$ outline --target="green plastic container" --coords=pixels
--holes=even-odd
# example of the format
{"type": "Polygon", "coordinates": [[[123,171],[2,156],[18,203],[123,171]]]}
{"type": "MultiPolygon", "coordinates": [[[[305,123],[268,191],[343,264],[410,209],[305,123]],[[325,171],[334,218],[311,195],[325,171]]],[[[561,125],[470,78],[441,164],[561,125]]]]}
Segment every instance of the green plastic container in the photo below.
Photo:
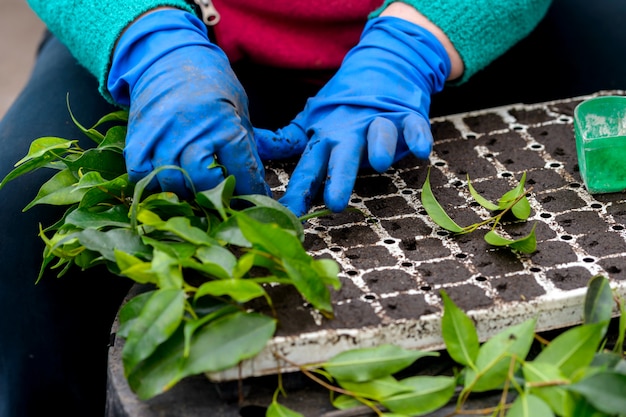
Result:
{"type": "Polygon", "coordinates": [[[581,176],[587,189],[591,193],[603,193],[620,192],[626,190],[626,97],[618,96],[603,96],[589,99],[582,102],[574,109],[574,123],[577,153],[581,176]]]}

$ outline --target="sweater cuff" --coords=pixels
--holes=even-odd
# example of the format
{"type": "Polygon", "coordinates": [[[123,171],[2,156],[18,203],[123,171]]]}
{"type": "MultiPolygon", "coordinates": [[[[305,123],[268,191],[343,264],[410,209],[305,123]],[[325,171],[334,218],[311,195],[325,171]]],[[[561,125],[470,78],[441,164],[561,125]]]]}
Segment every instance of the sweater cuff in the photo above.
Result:
{"type": "Polygon", "coordinates": [[[67,0],[52,1],[46,0],[28,0],[29,4],[35,13],[43,20],[50,31],[67,47],[78,62],[97,78],[101,95],[110,102],[114,103],[107,89],[106,83],[116,42],[125,28],[143,14],[158,7],[172,7],[185,10],[194,13],[193,8],[184,0],[126,0],[121,2],[116,0],[83,1],[67,0]]]}
{"type": "Polygon", "coordinates": [[[493,0],[460,0],[454,1],[438,0],[386,0],[382,6],[369,15],[370,19],[378,17],[387,6],[396,1],[400,1],[412,6],[442,30],[448,37],[463,61],[465,70],[461,78],[451,84],[460,84],[466,81],[473,75],[485,67],[530,33],[537,25],[545,15],[552,0],[498,0],[498,6],[494,6],[493,0]]]}

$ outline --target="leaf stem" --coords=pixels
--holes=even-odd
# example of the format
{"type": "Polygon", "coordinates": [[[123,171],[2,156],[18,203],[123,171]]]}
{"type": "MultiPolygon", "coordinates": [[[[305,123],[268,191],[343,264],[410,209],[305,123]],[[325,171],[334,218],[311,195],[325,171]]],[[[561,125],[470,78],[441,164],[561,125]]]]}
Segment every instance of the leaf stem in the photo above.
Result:
{"type": "Polygon", "coordinates": [[[305,365],[301,365],[294,362],[274,350],[273,354],[279,359],[297,368],[306,376],[326,389],[333,392],[349,396],[355,398],[355,399],[371,409],[377,415],[383,417],[383,412],[377,404],[357,394],[331,384],[314,375],[315,369],[311,370],[305,365]]]}

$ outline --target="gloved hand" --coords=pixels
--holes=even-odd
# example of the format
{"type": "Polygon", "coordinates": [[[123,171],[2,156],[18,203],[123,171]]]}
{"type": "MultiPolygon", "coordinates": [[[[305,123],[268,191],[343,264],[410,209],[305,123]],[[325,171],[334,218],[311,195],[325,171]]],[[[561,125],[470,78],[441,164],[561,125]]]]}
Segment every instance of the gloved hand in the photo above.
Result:
{"type": "MultiPolygon", "coordinates": [[[[259,158],[248,113],[248,99],[222,50],[208,40],[204,24],[194,15],[179,9],[163,9],[145,15],[129,26],[119,40],[115,50],[107,84],[110,94],[119,105],[130,106],[128,129],[124,154],[130,180],[136,182],[158,167],[166,165],[175,165],[185,169],[198,192],[215,186],[224,179],[223,170],[214,163],[221,165],[236,178],[236,193],[241,194],[271,194],[264,178],[264,168],[259,158]]],[[[168,169],[156,175],[161,190],[189,194],[190,188],[180,171],[168,169]]]]}
{"type": "Polygon", "coordinates": [[[346,209],[362,161],[379,172],[384,172],[395,162],[409,153],[426,160],[432,149],[433,140],[428,117],[431,95],[441,90],[450,72],[451,64],[445,49],[436,37],[421,27],[403,19],[387,16],[371,19],[365,27],[358,44],[346,56],[339,70],[315,97],[309,99],[303,111],[287,126],[275,132],[259,129],[254,130],[261,159],[280,159],[302,154],[283,196],[280,201],[298,216],[306,214],[321,185],[325,180],[324,201],[329,210],[337,212],[346,209]]]}

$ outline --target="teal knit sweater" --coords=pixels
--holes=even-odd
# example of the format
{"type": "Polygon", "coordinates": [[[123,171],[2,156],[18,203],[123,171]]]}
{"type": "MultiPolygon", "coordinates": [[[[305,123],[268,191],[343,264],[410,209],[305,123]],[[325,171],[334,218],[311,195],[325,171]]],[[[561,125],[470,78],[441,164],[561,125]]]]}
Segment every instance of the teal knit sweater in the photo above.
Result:
{"type": "MultiPolygon", "coordinates": [[[[544,16],[552,0],[400,0],[413,6],[444,31],[457,49],[465,65],[464,75],[459,82],[463,82],[495,59],[528,34],[544,16]]],[[[126,27],[144,12],[160,6],[172,6],[191,11],[192,7],[184,0],[28,0],[29,5],[55,36],[66,45],[79,62],[98,78],[102,95],[111,100],[105,86],[115,42],[126,27]]],[[[382,7],[372,13],[369,18],[377,17],[384,7],[395,0],[386,0],[382,7]]]]}
{"type": "Polygon", "coordinates": [[[401,1],[413,6],[434,23],[446,34],[463,60],[465,69],[463,76],[457,83],[464,82],[474,74],[486,66],[531,32],[547,12],[552,0],[386,0],[382,7],[370,15],[370,17],[378,16],[387,5],[396,1],[401,1]]]}

